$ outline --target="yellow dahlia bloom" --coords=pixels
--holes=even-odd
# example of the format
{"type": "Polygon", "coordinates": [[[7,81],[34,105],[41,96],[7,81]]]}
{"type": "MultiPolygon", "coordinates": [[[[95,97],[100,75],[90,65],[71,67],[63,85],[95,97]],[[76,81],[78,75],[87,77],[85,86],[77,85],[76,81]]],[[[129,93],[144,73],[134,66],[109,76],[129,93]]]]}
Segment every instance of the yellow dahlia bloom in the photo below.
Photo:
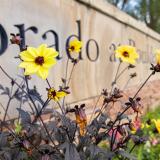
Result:
{"type": "Polygon", "coordinates": [[[66,96],[68,94],[66,92],[62,91],[56,91],[54,88],[50,88],[48,91],[48,98],[53,100],[57,102],[58,101],[62,98],[66,96]]]}
{"type": "Polygon", "coordinates": [[[136,51],[135,47],[134,47],[127,45],[124,45],[120,46],[115,50],[116,54],[115,53],[116,58],[120,58],[123,62],[126,62],[130,64],[135,64],[135,60],[139,58],[139,56],[136,51]]]}
{"type": "Polygon", "coordinates": [[[155,120],[154,118],[153,121],[155,124],[156,128],[158,132],[159,134],[160,132],[160,119],[155,120]]]}
{"type": "Polygon", "coordinates": [[[24,51],[20,53],[20,57],[22,60],[22,61],[19,66],[20,67],[25,69],[25,70],[24,74],[27,75],[36,74],[43,79],[46,79],[49,73],[49,68],[56,64],[56,59],[54,58],[58,56],[58,52],[54,49],[52,48],[48,48],[47,45],[43,44],[38,47],[39,48],[27,47],[27,50],[24,51]]]}
{"type": "Polygon", "coordinates": [[[70,41],[68,50],[69,50],[70,53],[76,52],[74,53],[79,53],[82,47],[82,42],[78,40],[72,40],[74,41],[70,41]]]}
{"type": "Polygon", "coordinates": [[[155,51],[156,57],[156,61],[159,66],[160,64],[160,49],[159,49],[155,51]]]}

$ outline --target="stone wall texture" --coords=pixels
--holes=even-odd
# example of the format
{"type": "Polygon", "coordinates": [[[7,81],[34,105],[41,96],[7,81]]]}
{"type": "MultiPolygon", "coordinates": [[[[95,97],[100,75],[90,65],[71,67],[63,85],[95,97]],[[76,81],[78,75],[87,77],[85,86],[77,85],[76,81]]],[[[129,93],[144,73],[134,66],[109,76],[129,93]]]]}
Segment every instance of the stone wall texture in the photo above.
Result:
{"type": "MultiPolygon", "coordinates": [[[[148,82],[139,93],[137,96],[137,97],[141,97],[141,103],[140,101],[141,106],[140,109],[141,113],[138,114],[140,115],[144,115],[149,111],[153,110],[157,107],[160,107],[160,91],[159,93],[160,87],[160,80],[155,80],[148,82]]],[[[111,118],[115,118],[116,117],[118,112],[120,112],[124,110],[125,105],[121,106],[123,104],[127,102],[129,97],[133,97],[137,91],[141,86],[141,84],[133,86],[132,86],[123,91],[122,95],[124,96],[117,102],[113,105],[113,103],[110,103],[105,110],[107,114],[111,116],[111,118]]],[[[91,116],[92,118],[98,113],[101,108],[103,104],[104,97],[99,95],[90,99],[88,99],[78,102],[80,104],[85,103],[86,105],[86,112],[89,120],[91,116]]],[[[129,109],[126,113],[131,116],[137,117],[136,116],[136,114],[132,114],[135,112],[131,109],[129,109]]],[[[71,103],[71,106],[73,106],[78,103],[77,102],[75,103],[71,103]]]]}

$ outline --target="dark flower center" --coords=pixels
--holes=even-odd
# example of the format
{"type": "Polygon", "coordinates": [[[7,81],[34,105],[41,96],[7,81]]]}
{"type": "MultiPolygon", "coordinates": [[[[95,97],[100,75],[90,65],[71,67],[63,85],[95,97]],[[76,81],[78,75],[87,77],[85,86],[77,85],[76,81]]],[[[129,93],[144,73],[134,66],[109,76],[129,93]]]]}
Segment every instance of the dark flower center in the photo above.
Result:
{"type": "Polygon", "coordinates": [[[56,95],[56,91],[52,91],[51,93],[54,98],[56,95]]]}
{"type": "Polygon", "coordinates": [[[158,133],[158,132],[157,128],[154,128],[153,131],[153,133],[158,133]]]}
{"type": "Polygon", "coordinates": [[[124,51],[123,54],[124,57],[129,57],[129,53],[126,51],[124,51]]]}
{"type": "Polygon", "coordinates": [[[73,52],[75,48],[76,47],[72,46],[70,48],[73,52]]]}
{"type": "Polygon", "coordinates": [[[38,56],[37,58],[36,56],[35,63],[39,65],[43,65],[44,61],[44,57],[40,56],[38,56]]]}

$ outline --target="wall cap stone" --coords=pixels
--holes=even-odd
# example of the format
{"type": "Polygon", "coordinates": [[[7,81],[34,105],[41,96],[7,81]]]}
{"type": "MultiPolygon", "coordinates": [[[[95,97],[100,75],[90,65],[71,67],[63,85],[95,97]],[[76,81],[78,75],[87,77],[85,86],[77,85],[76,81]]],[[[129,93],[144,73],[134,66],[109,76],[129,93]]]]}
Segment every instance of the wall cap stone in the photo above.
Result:
{"type": "Polygon", "coordinates": [[[160,42],[160,34],[159,34],[153,30],[148,27],[147,26],[146,24],[142,22],[135,19],[126,13],[122,11],[116,7],[110,4],[106,1],[102,0],[74,0],[86,6],[95,10],[112,18],[126,25],[139,31],[140,32],[144,33],[145,35],[150,37],[160,42]]]}

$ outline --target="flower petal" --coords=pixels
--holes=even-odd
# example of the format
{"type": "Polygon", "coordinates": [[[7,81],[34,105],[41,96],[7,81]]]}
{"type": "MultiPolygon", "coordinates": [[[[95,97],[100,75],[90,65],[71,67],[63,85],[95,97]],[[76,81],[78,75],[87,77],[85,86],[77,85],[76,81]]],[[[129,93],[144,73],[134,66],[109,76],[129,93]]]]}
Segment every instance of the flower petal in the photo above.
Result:
{"type": "Polygon", "coordinates": [[[156,56],[156,60],[157,64],[160,64],[160,49],[155,51],[156,56]]]}
{"type": "Polygon", "coordinates": [[[58,91],[60,92],[57,92],[56,96],[57,94],[57,97],[61,98],[67,95],[67,93],[62,91],[58,91]]]}
{"type": "Polygon", "coordinates": [[[56,95],[53,99],[54,101],[58,102],[59,100],[59,99],[56,95]]]}
{"type": "Polygon", "coordinates": [[[35,73],[39,70],[40,66],[35,64],[36,63],[31,64],[30,62],[30,65],[26,67],[25,68],[25,73],[23,74],[28,75],[35,73]]]}
{"type": "Polygon", "coordinates": [[[46,48],[47,50],[47,45],[45,44],[41,44],[38,48],[39,56],[44,56],[45,54],[46,48]]]}
{"type": "Polygon", "coordinates": [[[47,48],[44,54],[45,57],[51,58],[52,57],[53,58],[58,56],[58,52],[53,48],[47,48]]]}
{"type": "Polygon", "coordinates": [[[25,68],[25,67],[30,65],[30,62],[21,62],[19,65],[20,68],[25,68]]]}
{"type": "Polygon", "coordinates": [[[48,69],[44,68],[40,66],[39,70],[37,72],[38,76],[42,78],[42,79],[46,79],[47,78],[49,73],[48,69]]]}
{"type": "Polygon", "coordinates": [[[28,47],[27,50],[33,57],[35,57],[39,56],[39,53],[36,48],[30,47],[28,47]]]}
{"type": "Polygon", "coordinates": [[[20,58],[24,61],[34,61],[35,60],[35,56],[34,58],[30,53],[31,52],[25,51],[24,51],[20,53],[20,58]]]}
{"type": "Polygon", "coordinates": [[[51,59],[47,59],[43,65],[43,67],[48,68],[49,68],[56,64],[56,60],[53,58],[49,58],[51,59]]]}

